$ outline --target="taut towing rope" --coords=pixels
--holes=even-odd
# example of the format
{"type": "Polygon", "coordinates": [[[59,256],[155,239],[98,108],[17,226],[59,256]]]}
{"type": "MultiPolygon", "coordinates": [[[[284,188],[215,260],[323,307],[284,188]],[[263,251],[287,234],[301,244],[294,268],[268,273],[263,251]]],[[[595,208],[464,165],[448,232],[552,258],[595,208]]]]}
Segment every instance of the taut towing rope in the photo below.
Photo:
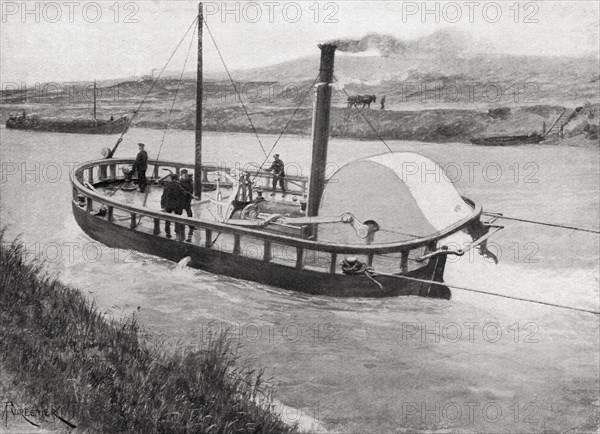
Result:
{"type": "Polygon", "coordinates": [[[442,286],[454,289],[509,299],[548,306],[569,310],[600,315],[599,311],[563,305],[513,296],[497,293],[485,291],[473,288],[431,280],[423,279],[402,275],[377,272],[374,268],[366,265],[356,258],[345,258],[341,263],[344,274],[351,275],[364,275],[376,283],[380,289],[384,290],[383,285],[374,278],[378,276],[382,276],[442,286]]]}
{"type": "Polygon", "coordinates": [[[505,216],[501,214],[486,212],[481,213],[486,216],[493,217],[497,219],[502,219],[540,225],[544,226],[560,228],[597,234],[600,234],[600,230],[578,227],[561,224],[544,222],[527,219],[515,217],[505,216]]]}

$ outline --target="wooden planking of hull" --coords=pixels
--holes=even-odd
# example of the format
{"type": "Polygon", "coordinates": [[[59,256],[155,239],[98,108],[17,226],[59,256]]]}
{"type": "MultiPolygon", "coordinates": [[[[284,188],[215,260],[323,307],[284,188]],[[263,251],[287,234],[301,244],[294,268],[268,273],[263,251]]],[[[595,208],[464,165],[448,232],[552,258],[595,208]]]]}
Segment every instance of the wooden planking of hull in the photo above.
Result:
{"type": "MultiPolygon", "coordinates": [[[[355,275],[335,274],[295,268],[262,260],[254,259],[172,239],[167,239],[110,223],[106,219],[94,215],[81,207],[74,201],[72,207],[75,220],[84,232],[93,239],[112,248],[134,250],[164,258],[176,262],[187,256],[191,258],[189,266],[216,274],[243,279],[309,294],[342,297],[382,297],[411,295],[446,299],[450,299],[451,294],[448,287],[377,275],[376,280],[382,284],[383,290],[369,278],[363,275],[355,275]]],[[[430,259],[421,268],[405,273],[409,277],[442,282],[447,256],[440,255],[430,259]]]]}
{"type": "MultiPolygon", "coordinates": [[[[414,295],[449,299],[451,294],[446,286],[413,281],[383,274],[375,276],[382,288],[365,274],[343,274],[339,262],[350,256],[366,257],[367,266],[376,263],[378,259],[396,255],[395,264],[399,272],[390,272],[394,275],[443,282],[447,251],[439,248],[439,241],[479,220],[482,210],[480,206],[465,198],[465,203],[473,209],[466,217],[441,231],[426,237],[388,244],[348,245],[319,242],[258,228],[246,228],[219,222],[179,216],[117,200],[113,196],[103,194],[97,189],[112,185],[122,185],[123,179],[118,177],[118,167],[131,165],[134,161],[126,159],[110,159],[88,162],[78,167],[71,175],[73,191],[73,213],[78,224],[88,236],[110,247],[135,250],[177,262],[188,255],[191,259],[190,266],[217,274],[249,280],[282,288],[312,294],[346,297],[379,297],[405,295],[414,295]],[[160,234],[161,228],[166,221],[176,224],[195,227],[193,243],[169,239],[160,234]],[[254,240],[264,245],[264,252],[257,257],[248,257],[240,248],[246,240],[254,240]],[[294,252],[291,263],[285,264],[276,262],[273,254],[275,246],[284,246],[294,252]],[[218,233],[233,239],[234,249],[228,252],[213,243],[218,233]],[[328,261],[326,265],[316,270],[309,264],[306,257],[312,251],[328,261]],[[153,227],[139,226],[141,216],[148,223],[153,223],[153,227]],[[102,207],[106,213],[97,214],[102,207]],[[424,254],[426,259],[418,260],[424,254]]],[[[165,167],[176,172],[191,166],[182,163],[156,162],[153,169],[155,176],[165,167]]],[[[203,167],[203,178],[210,171],[215,168],[203,167]]]]}

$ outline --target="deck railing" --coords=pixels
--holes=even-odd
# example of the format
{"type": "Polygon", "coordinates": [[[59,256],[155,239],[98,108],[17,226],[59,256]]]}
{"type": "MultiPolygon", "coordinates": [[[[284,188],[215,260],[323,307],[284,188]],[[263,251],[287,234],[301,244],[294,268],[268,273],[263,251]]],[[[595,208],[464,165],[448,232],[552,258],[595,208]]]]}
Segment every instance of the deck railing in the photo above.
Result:
{"type": "MultiPolygon", "coordinates": [[[[336,273],[336,263],[339,255],[351,255],[364,257],[371,266],[376,255],[396,254],[400,255],[400,272],[408,271],[409,252],[419,249],[434,251],[438,240],[446,237],[458,231],[466,225],[480,217],[482,210],[480,206],[465,198],[473,208],[472,213],[444,230],[426,237],[388,244],[350,245],[322,242],[218,222],[186,217],[121,202],[88,187],[122,179],[118,174],[118,168],[131,165],[134,160],[124,159],[109,159],[88,162],[76,168],[71,177],[73,192],[73,200],[77,203],[80,196],[85,198],[85,208],[87,212],[94,212],[94,205],[107,207],[106,216],[97,216],[115,224],[115,210],[129,214],[130,230],[137,230],[139,219],[145,217],[153,220],[155,236],[159,234],[161,222],[169,222],[183,226],[193,226],[196,232],[201,230],[201,245],[206,248],[213,248],[213,234],[218,233],[228,234],[233,237],[234,243],[232,254],[237,255],[242,254],[240,247],[244,238],[262,240],[263,246],[262,260],[269,263],[273,258],[273,244],[282,245],[295,249],[296,253],[295,267],[301,269],[305,266],[305,252],[310,251],[330,257],[329,273],[336,273]]],[[[159,179],[159,169],[168,168],[179,174],[182,168],[193,169],[193,165],[168,161],[161,161],[151,165],[154,179],[159,179]]],[[[211,171],[229,171],[225,167],[207,166],[201,169],[204,180],[211,171]]],[[[307,182],[305,178],[294,180],[307,182]]]]}
{"type": "MultiPolygon", "coordinates": [[[[97,181],[115,180],[123,178],[118,174],[120,167],[130,166],[134,161],[121,159],[119,160],[103,160],[99,161],[97,176],[97,181]]],[[[296,194],[303,195],[307,193],[308,178],[302,176],[286,174],[285,179],[287,187],[292,194],[296,194]]],[[[152,173],[152,177],[156,179],[160,177],[160,168],[172,169],[178,176],[183,168],[193,172],[194,166],[190,164],[164,161],[157,164],[150,163],[149,166],[153,167],[152,173]]],[[[249,174],[255,185],[255,189],[258,187],[266,191],[272,191],[272,173],[265,171],[244,171],[249,174]]],[[[224,166],[203,166],[202,171],[202,182],[209,182],[208,178],[208,174],[212,172],[223,172],[231,175],[232,169],[224,166]]],[[[88,173],[88,182],[91,182],[88,173]]]]}

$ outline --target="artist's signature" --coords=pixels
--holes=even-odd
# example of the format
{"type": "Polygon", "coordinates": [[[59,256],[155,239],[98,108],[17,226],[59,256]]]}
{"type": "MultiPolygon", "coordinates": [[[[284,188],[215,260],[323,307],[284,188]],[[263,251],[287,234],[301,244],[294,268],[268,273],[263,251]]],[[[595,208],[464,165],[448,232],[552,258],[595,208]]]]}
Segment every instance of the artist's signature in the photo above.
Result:
{"type": "Polygon", "coordinates": [[[16,403],[12,401],[1,401],[2,405],[1,410],[1,419],[4,425],[8,427],[9,419],[22,419],[33,426],[37,427],[41,427],[42,424],[55,424],[59,421],[72,428],[76,428],[76,426],[60,414],[64,414],[61,408],[52,406],[48,407],[34,407],[16,403]]]}

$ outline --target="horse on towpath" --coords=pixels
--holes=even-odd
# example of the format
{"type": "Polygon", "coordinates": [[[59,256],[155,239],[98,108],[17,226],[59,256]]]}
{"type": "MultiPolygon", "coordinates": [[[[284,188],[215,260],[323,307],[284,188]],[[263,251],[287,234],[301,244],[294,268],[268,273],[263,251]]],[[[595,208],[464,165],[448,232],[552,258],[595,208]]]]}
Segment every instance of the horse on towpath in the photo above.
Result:
{"type": "Polygon", "coordinates": [[[369,107],[369,109],[371,104],[376,102],[376,95],[355,95],[353,96],[349,96],[347,100],[347,107],[349,108],[354,107],[358,107],[362,103],[362,108],[369,107]]]}

